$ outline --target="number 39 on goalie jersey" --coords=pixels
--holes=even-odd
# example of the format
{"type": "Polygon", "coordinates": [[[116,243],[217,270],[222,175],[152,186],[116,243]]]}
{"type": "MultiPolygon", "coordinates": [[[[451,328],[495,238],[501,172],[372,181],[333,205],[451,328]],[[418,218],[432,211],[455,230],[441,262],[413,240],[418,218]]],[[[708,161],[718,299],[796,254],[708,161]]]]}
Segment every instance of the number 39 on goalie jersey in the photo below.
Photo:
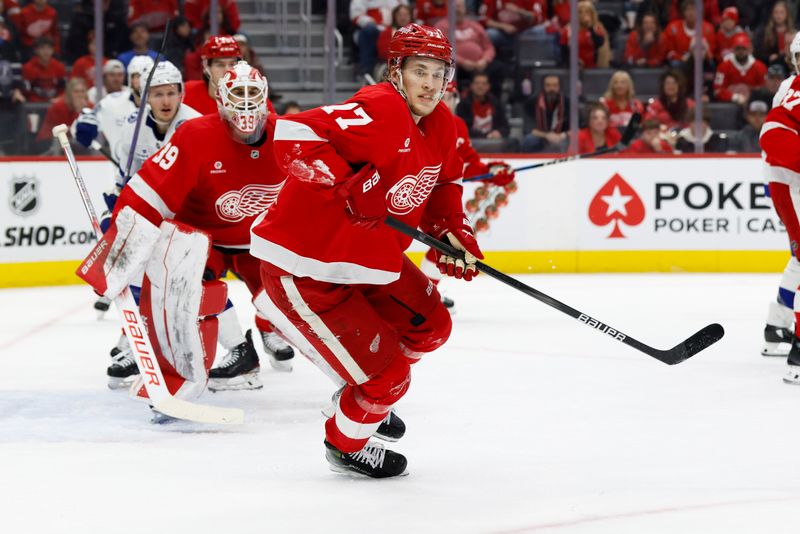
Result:
{"type": "Polygon", "coordinates": [[[147,160],[123,191],[117,204],[119,209],[128,204],[157,225],[161,219],[170,218],[206,232],[210,235],[214,244],[231,248],[249,248],[249,229],[255,217],[273,204],[284,182],[285,172],[276,164],[272,143],[275,121],[273,114],[268,117],[265,138],[260,144],[244,145],[233,140],[219,116],[214,114],[187,121],[177,130],[168,143],[147,160]]]}

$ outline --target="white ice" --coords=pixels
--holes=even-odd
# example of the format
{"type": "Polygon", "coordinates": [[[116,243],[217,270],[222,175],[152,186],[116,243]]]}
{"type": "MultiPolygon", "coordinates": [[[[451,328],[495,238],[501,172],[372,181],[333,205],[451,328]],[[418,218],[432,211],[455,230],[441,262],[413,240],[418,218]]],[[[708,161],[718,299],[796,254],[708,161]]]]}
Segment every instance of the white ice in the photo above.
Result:
{"type": "MultiPolygon", "coordinates": [[[[322,409],[334,388],[324,375],[305,361],[297,361],[291,375],[263,369],[264,390],[204,395],[205,402],[246,408],[246,424],[236,428],[182,424],[153,426],[146,407],[106,388],[104,374],[118,331],[114,320],[96,321],[91,291],[85,287],[0,290],[0,530],[4,533],[282,533],[287,532],[622,533],[796,533],[800,502],[799,422],[800,388],[781,383],[786,361],[758,355],[768,301],[775,296],[778,275],[556,275],[520,277],[526,282],[652,345],[668,348],[706,324],[721,321],[728,334],[719,344],[675,367],[664,365],[484,276],[471,283],[447,283],[447,293],[458,302],[453,334],[447,345],[415,366],[411,390],[397,407],[408,426],[407,436],[392,447],[409,457],[410,476],[388,481],[347,478],[329,471],[323,453],[322,409]]],[[[232,293],[243,320],[250,315],[245,286],[233,282],[232,293]]]]}

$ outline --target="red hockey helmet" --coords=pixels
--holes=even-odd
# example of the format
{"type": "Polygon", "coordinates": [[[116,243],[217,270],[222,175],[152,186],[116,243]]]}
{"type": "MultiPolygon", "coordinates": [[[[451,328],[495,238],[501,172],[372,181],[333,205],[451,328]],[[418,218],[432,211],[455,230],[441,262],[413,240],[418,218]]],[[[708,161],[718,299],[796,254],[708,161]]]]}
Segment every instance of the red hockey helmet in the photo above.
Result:
{"type": "MultiPolygon", "coordinates": [[[[439,98],[443,97],[447,84],[452,80],[455,70],[453,59],[453,49],[447,38],[442,31],[433,27],[411,23],[398,29],[390,40],[388,56],[388,67],[390,73],[399,72],[404,59],[410,57],[425,57],[442,61],[446,64],[445,81],[440,92],[439,98]]],[[[401,86],[397,89],[402,93],[402,76],[400,76],[401,86]]]]}
{"type": "Polygon", "coordinates": [[[206,60],[215,58],[232,57],[241,59],[242,55],[239,45],[232,36],[211,36],[205,42],[201,50],[201,59],[206,60]]]}

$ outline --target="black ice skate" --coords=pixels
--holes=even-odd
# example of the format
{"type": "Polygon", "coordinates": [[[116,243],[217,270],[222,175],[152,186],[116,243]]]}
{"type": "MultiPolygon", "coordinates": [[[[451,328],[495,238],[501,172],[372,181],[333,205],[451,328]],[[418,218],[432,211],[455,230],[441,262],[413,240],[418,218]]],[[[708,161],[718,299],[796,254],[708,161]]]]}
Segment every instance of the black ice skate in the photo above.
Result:
{"type": "Polygon", "coordinates": [[[785,383],[795,385],[800,385],[800,340],[793,338],[791,349],[788,355],[787,361],[788,365],[788,372],[784,375],[783,380],[785,383]]]}
{"type": "Polygon", "coordinates": [[[123,333],[118,343],[110,352],[112,363],[107,369],[108,381],[108,387],[113,390],[127,388],[131,385],[139,374],[139,371],[129,346],[127,339],[123,333]]]}
{"type": "Polygon", "coordinates": [[[384,420],[380,425],[374,434],[375,437],[389,442],[396,442],[404,436],[406,430],[406,426],[400,417],[395,412],[393,408],[384,420]]]}
{"type": "Polygon", "coordinates": [[[442,304],[449,310],[453,309],[455,304],[453,300],[447,297],[442,297],[442,304]]]}
{"type": "Polygon", "coordinates": [[[264,349],[269,359],[270,364],[275,370],[283,372],[292,372],[292,360],[294,357],[294,350],[275,332],[268,332],[260,331],[261,336],[264,349]]]}
{"type": "Polygon", "coordinates": [[[762,356],[787,356],[790,350],[794,334],[791,329],[767,324],[764,329],[764,343],[761,352],[762,356]]]}
{"type": "Polygon", "coordinates": [[[260,368],[260,362],[252,341],[252,333],[250,329],[246,333],[246,341],[235,347],[228,352],[219,366],[211,369],[209,373],[208,387],[211,391],[261,389],[263,385],[258,375],[260,368]]]}
{"type": "Polygon", "coordinates": [[[406,475],[407,460],[403,455],[387,449],[380,443],[368,442],[362,450],[352,453],[344,453],[336,448],[326,440],[324,444],[326,449],[326,458],[332,471],[340,473],[362,475],[374,478],[386,478],[406,475]]]}

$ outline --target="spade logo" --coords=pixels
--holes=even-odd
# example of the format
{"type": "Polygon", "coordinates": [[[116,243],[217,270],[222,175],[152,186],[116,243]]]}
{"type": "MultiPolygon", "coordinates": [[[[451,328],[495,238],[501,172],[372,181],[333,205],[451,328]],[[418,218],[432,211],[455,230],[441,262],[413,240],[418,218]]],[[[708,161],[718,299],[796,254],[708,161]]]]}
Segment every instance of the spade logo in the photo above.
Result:
{"type": "Polygon", "coordinates": [[[621,222],[629,226],[636,226],[644,220],[645,209],[640,197],[628,182],[627,182],[616,172],[600,189],[593,198],[589,206],[589,220],[597,226],[605,226],[613,222],[613,228],[608,238],[623,238],[627,237],[621,231],[619,223],[621,222]]]}

